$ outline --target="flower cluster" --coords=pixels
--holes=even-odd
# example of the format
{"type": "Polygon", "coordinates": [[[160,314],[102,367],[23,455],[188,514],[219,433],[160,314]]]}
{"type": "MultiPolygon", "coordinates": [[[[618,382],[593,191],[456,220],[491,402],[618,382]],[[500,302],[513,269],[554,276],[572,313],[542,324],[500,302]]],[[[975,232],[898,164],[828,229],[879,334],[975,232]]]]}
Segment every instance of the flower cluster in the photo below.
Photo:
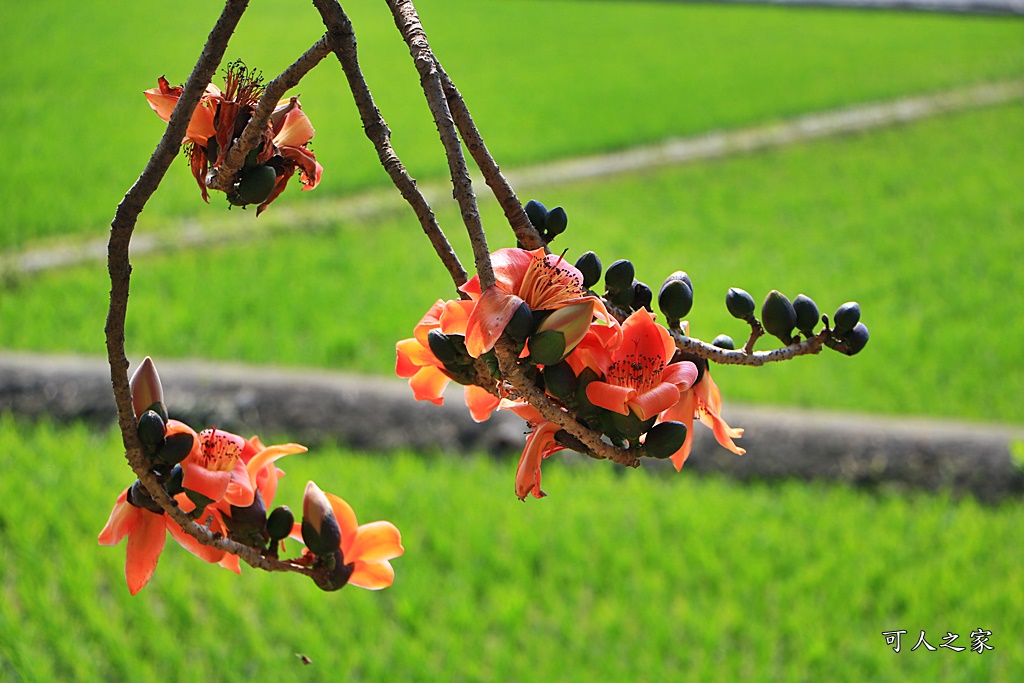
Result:
{"type": "MultiPolygon", "coordinates": [[[[611,443],[644,456],[670,458],[679,470],[691,451],[693,421],[697,419],[712,427],[719,442],[737,454],[745,452],[733,443],[743,430],[730,428],[721,417],[721,395],[703,359],[686,357],[678,351],[668,329],[657,323],[649,308],[650,298],[630,296],[627,305],[636,307],[629,315],[615,307],[620,268],[610,269],[605,281],[611,292],[602,299],[588,290],[600,276],[591,274],[591,253],[573,265],[543,249],[500,248],[491,255],[496,283],[483,290],[477,276],[460,288],[469,300],[437,301],[415,328],[414,337],[397,342],[396,373],[407,378],[416,398],[440,404],[449,380],[466,386],[466,400],[475,419],[486,420],[494,409],[510,410],[526,420],[531,430],[517,469],[515,489],[518,498],[542,497],[540,466],[543,459],[563,448],[588,449],[559,425],[544,418],[538,410],[500,379],[493,348],[504,333],[514,344],[524,373],[553,403],[585,427],[602,433],[611,443]]],[[[630,292],[636,291],[631,264],[627,272],[630,292]]]]}
{"type": "MultiPolygon", "coordinates": [[[[303,521],[299,525],[287,505],[272,509],[282,471],[275,464],[281,457],[306,452],[307,448],[294,443],[266,446],[255,436],[249,439],[213,427],[197,432],[182,422],[168,418],[162,386],[153,362],[147,357],[131,378],[133,405],[138,423],[138,432],[151,473],[175,506],[212,533],[257,550],[263,556],[276,559],[287,537],[306,543],[302,556],[292,561],[297,566],[312,568],[314,581],[325,590],[335,590],[349,583],[374,590],[391,585],[394,575],[389,561],[403,553],[399,531],[390,521],[358,525],[353,511],[344,500],[323,492],[309,481],[303,503],[303,521]]],[[[198,541],[169,516],[139,479],[120,494],[98,539],[100,545],[116,545],[127,536],[126,577],[130,593],[135,595],[152,577],[169,532],[172,538],[199,558],[240,573],[240,556],[198,541]]]]}
{"type": "MultiPolygon", "coordinates": [[[[284,190],[292,176],[298,171],[304,190],[311,190],[319,184],[323,169],[308,146],[315,132],[296,96],[279,101],[256,146],[247,156],[227,194],[229,203],[236,206],[258,205],[257,214],[262,213],[284,190]]],[[[191,119],[184,140],[191,170],[200,188],[204,200],[209,201],[208,186],[209,173],[223,164],[227,154],[250,120],[264,89],[261,75],[237,60],[227,67],[224,91],[209,83],[191,119]]],[[[168,121],[183,91],[181,86],[172,87],[162,75],[158,80],[158,87],[144,91],[151,107],[164,121],[168,121]]]]}

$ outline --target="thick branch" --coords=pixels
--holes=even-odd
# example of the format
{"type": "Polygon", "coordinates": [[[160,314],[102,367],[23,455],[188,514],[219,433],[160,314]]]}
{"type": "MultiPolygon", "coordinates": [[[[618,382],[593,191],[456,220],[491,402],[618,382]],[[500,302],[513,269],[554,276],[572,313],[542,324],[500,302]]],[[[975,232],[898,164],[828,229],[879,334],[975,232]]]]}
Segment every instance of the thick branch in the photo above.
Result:
{"type": "Polygon", "coordinates": [[[482,290],[493,286],[495,281],[489,251],[469,173],[453,118],[442,85],[436,59],[431,50],[421,23],[411,0],[388,0],[396,25],[407,44],[420,77],[422,87],[446,152],[453,186],[453,194],[459,205],[473,248],[475,264],[482,290]]]}
{"type": "Polygon", "coordinates": [[[242,166],[247,154],[258,144],[260,137],[277,105],[286,92],[297,85],[304,76],[330,52],[329,40],[326,34],[276,78],[267,85],[261,98],[238,140],[227,153],[224,163],[214,170],[207,184],[209,188],[226,192],[230,190],[238,171],[242,166]]]}
{"type": "Polygon", "coordinates": [[[362,121],[365,133],[374,145],[380,162],[405,200],[413,208],[422,227],[457,288],[467,281],[467,275],[440,227],[427,201],[417,187],[415,180],[409,175],[390,143],[390,130],[376,106],[359,66],[355,34],[350,21],[337,0],[314,0],[314,4],[320,13],[327,29],[331,47],[340,63],[346,76],[362,121]]]}
{"type": "Polygon", "coordinates": [[[517,239],[526,249],[546,248],[546,245],[529,219],[522,205],[511,186],[502,174],[498,165],[490,154],[462,96],[451,79],[438,61],[437,67],[452,116],[472,157],[481,171],[487,184],[502,208],[517,239]]]}

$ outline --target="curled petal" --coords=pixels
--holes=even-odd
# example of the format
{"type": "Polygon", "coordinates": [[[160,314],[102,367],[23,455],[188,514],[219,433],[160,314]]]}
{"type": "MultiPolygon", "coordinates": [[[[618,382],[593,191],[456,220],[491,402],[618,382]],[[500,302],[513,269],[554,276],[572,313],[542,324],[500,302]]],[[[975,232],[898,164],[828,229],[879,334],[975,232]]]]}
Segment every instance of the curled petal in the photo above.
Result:
{"type": "Polygon", "coordinates": [[[391,522],[383,521],[377,521],[360,526],[353,541],[345,552],[345,562],[361,561],[371,563],[383,560],[389,560],[400,556],[404,553],[399,530],[391,522]]]}
{"type": "Polygon", "coordinates": [[[639,394],[629,401],[630,407],[634,409],[641,420],[646,420],[657,415],[678,402],[680,394],[679,390],[675,385],[663,382],[649,391],[639,394]]]}
{"type": "MultiPolygon", "coordinates": [[[[250,481],[251,487],[255,490],[257,487],[257,479],[259,474],[279,459],[288,455],[307,452],[307,448],[301,445],[293,443],[276,445],[262,450],[251,459],[246,466],[250,481]]],[[[266,496],[264,494],[264,501],[268,506],[271,502],[266,500],[266,496]]]]}
{"type": "Polygon", "coordinates": [[[491,414],[499,405],[500,399],[483,388],[476,385],[466,385],[464,388],[464,395],[466,403],[469,408],[473,420],[477,422],[483,422],[490,418],[491,414]]]}
{"type": "Polygon", "coordinates": [[[322,166],[316,160],[314,152],[303,147],[294,147],[286,146],[279,148],[279,152],[284,159],[300,169],[300,179],[303,185],[303,190],[313,190],[320,182],[323,171],[322,166]]]}
{"type": "Polygon", "coordinates": [[[125,573],[130,594],[135,595],[150,581],[165,544],[166,535],[164,515],[142,510],[135,530],[128,536],[125,573]]]}
{"type": "Polygon", "coordinates": [[[497,286],[492,286],[482,293],[467,322],[465,343],[469,354],[475,359],[492,349],[517,309],[524,302],[520,297],[505,292],[497,286]]]}
{"type": "Polygon", "coordinates": [[[378,590],[392,586],[394,579],[394,570],[388,561],[369,562],[356,561],[353,572],[349,579],[348,583],[369,590],[378,590]]]}
{"type": "Polygon", "coordinates": [[[402,340],[396,343],[396,374],[401,377],[408,378],[414,376],[422,367],[440,367],[440,363],[426,345],[426,341],[422,342],[415,337],[402,340]]]}
{"type": "Polygon", "coordinates": [[[616,385],[601,381],[594,381],[587,385],[586,394],[589,401],[595,405],[625,416],[629,414],[629,401],[636,396],[636,391],[630,388],[616,385]]]}
{"type": "Polygon", "coordinates": [[[533,433],[529,436],[517,469],[515,484],[516,495],[521,500],[525,500],[527,495],[532,495],[536,498],[541,498],[547,496],[541,488],[541,463],[543,458],[560,449],[554,440],[554,434],[561,430],[557,424],[545,421],[537,426],[533,433]]]}
{"type": "Polygon", "coordinates": [[[186,489],[199,493],[214,501],[219,501],[224,498],[232,478],[232,471],[212,471],[196,464],[183,463],[183,477],[182,486],[186,489]]]}
{"type": "Polygon", "coordinates": [[[698,373],[696,366],[692,361],[681,361],[683,362],[673,363],[668,366],[662,376],[662,381],[676,385],[680,391],[684,391],[690,388],[697,377],[698,373]]]}
{"type": "Polygon", "coordinates": [[[230,473],[228,485],[223,497],[224,502],[240,507],[247,507],[253,503],[255,496],[255,490],[254,483],[251,479],[246,465],[241,458],[237,458],[234,466],[230,473]]]}
{"type": "Polygon", "coordinates": [[[98,537],[98,544],[107,546],[116,545],[127,535],[131,534],[139,524],[142,509],[133,506],[127,502],[128,487],[119,496],[111,512],[108,520],[98,537]]]}
{"type": "Polygon", "coordinates": [[[348,503],[339,497],[333,494],[325,493],[340,529],[342,536],[341,548],[344,554],[348,557],[350,547],[355,540],[358,530],[358,523],[354,511],[348,503]]]}

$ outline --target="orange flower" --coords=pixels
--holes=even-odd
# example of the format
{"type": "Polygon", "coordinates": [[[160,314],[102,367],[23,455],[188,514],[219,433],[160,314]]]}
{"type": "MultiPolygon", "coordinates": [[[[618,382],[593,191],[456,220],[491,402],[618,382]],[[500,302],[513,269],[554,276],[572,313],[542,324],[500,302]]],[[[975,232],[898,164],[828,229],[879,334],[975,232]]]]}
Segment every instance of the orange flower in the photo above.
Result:
{"type": "MultiPolygon", "coordinates": [[[[130,594],[135,595],[150,581],[165,544],[167,531],[184,547],[199,558],[211,563],[222,562],[226,552],[201,544],[181,529],[176,522],[162,512],[157,513],[142,507],[137,507],[126,501],[131,487],[127,487],[119,496],[103,529],[98,536],[99,545],[115,546],[127,535],[125,574],[130,594]]],[[[211,531],[226,534],[226,530],[218,518],[207,513],[199,521],[200,525],[209,521],[211,531]]]]}
{"type": "Polygon", "coordinates": [[[682,392],[680,399],[675,405],[661,413],[659,421],[679,421],[687,426],[687,435],[682,447],[670,457],[677,471],[681,469],[689,455],[693,444],[693,423],[695,417],[712,429],[719,444],[736,454],[741,455],[747,451],[734,443],[733,439],[741,437],[744,430],[740,428],[731,428],[720,415],[722,404],[722,397],[719,389],[712,378],[709,370],[705,370],[703,378],[688,390],[682,392]]]}
{"type": "Polygon", "coordinates": [[[242,507],[250,506],[254,499],[254,488],[244,461],[241,456],[247,444],[246,440],[235,434],[214,428],[204,430],[198,434],[187,425],[174,419],[168,420],[166,432],[168,436],[181,432],[190,433],[194,438],[192,450],[181,463],[184,474],[182,484],[183,488],[199,493],[215,503],[224,500],[227,504],[242,507]]]}
{"type": "MultiPolygon", "coordinates": [[[[186,132],[185,140],[205,146],[208,138],[212,137],[216,132],[214,122],[216,103],[222,96],[221,90],[212,84],[208,84],[206,90],[194,112],[186,132]]],[[[183,91],[183,86],[171,87],[165,77],[161,76],[158,80],[158,87],[143,91],[151,107],[165,122],[169,120],[183,91]]]]}
{"type": "MultiPolygon", "coordinates": [[[[443,393],[452,378],[441,361],[437,359],[429,347],[428,336],[432,330],[438,330],[447,335],[464,335],[468,318],[473,306],[473,302],[456,300],[446,302],[439,299],[428,311],[414,329],[414,337],[397,342],[396,374],[408,379],[416,400],[424,400],[443,406],[443,393]]],[[[487,420],[498,404],[499,399],[482,387],[468,383],[464,388],[465,399],[474,420],[480,422],[487,420]]]]}
{"type": "Polygon", "coordinates": [[[696,366],[691,362],[669,363],[675,352],[675,345],[667,330],[656,323],[646,309],[640,309],[632,314],[622,325],[622,343],[607,356],[599,355],[594,357],[605,380],[591,382],[586,389],[587,397],[592,404],[626,416],[632,411],[642,420],[647,420],[668,409],[679,401],[680,391],[689,389],[697,375],[696,366]]]}
{"type": "Polygon", "coordinates": [[[532,311],[551,311],[586,300],[593,300],[596,316],[611,326],[618,325],[598,298],[587,294],[583,286],[583,276],[574,266],[566,262],[559,255],[546,254],[543,248],[532,251],[515,248],[498,249],[490,255],[497,284],[482,292],[478,275],[460,288],[477,302],[466,324],[466,347],[471,356],[478,357],[492,348],[521,304],[525,302],[532,311]]]}
{"type": "Polygon", "coordinates": [[[300,172],[300,180],[303,191],[313,190],[321,180],[323,168],[316,160],[315,154],[306,147],[316,132],[295,96],[279,102],[271,119],[271,124],[273,135],[272,142],[277,151],[285,161],[284,168],[268,198],[257,209],[257,216],[278,196],[282,193],[297,168],[300,172]]]}
{"type": "MultiPolygon", "coordinates": [[[[355,513],[349,504],[339,497],[329,493],[324,493],[341,533],[340,555],[345,573],[352,572],[348,575],[347,583],[371,590],[378,590],[392,585],[394,578],[394,570],[389,561],[402,555],[404,551],[399,530],[391,522],[379,521],[359,525],[355,513]]],[[[291,537],[297,540],[302,541],[301,524],[295,523],[291,537]]]]}

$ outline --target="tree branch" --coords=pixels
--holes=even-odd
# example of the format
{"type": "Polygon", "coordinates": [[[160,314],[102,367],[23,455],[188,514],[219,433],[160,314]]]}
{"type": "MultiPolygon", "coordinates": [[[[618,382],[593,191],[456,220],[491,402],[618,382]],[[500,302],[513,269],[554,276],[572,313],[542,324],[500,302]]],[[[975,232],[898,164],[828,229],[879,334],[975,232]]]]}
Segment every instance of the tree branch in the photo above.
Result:
{"type": "Polygon", "coordinates": [[[798,356],[820,353],[823,346],[829,345],[831,332],[826,328],[809,339],[770,351],[750,352],[746,348],[738,350],[726,350],[687,336],[677,329],[668,329],[675,343],[676,347],[681,350],[720,364],[726,364],[752,366],[761,366],[767,363],[789,360],[798,356]]]}
{"type": "Polygon", "coordinates": [[[419,219],[421,226],[450,275],[457,289],[468,280],[466,272],[437,222],[433,212],[425,198],[417,187],[416,182],[408,173],[390,143],[390,130],[375,104],[359,66],[356,39],[350,20],[336,0],[313,0],[327,29],[331,47],[340,63],[347,79],[363,124],[364,132],[374,145],[380,162],[405,201],[410,204],[419,219]]]}

